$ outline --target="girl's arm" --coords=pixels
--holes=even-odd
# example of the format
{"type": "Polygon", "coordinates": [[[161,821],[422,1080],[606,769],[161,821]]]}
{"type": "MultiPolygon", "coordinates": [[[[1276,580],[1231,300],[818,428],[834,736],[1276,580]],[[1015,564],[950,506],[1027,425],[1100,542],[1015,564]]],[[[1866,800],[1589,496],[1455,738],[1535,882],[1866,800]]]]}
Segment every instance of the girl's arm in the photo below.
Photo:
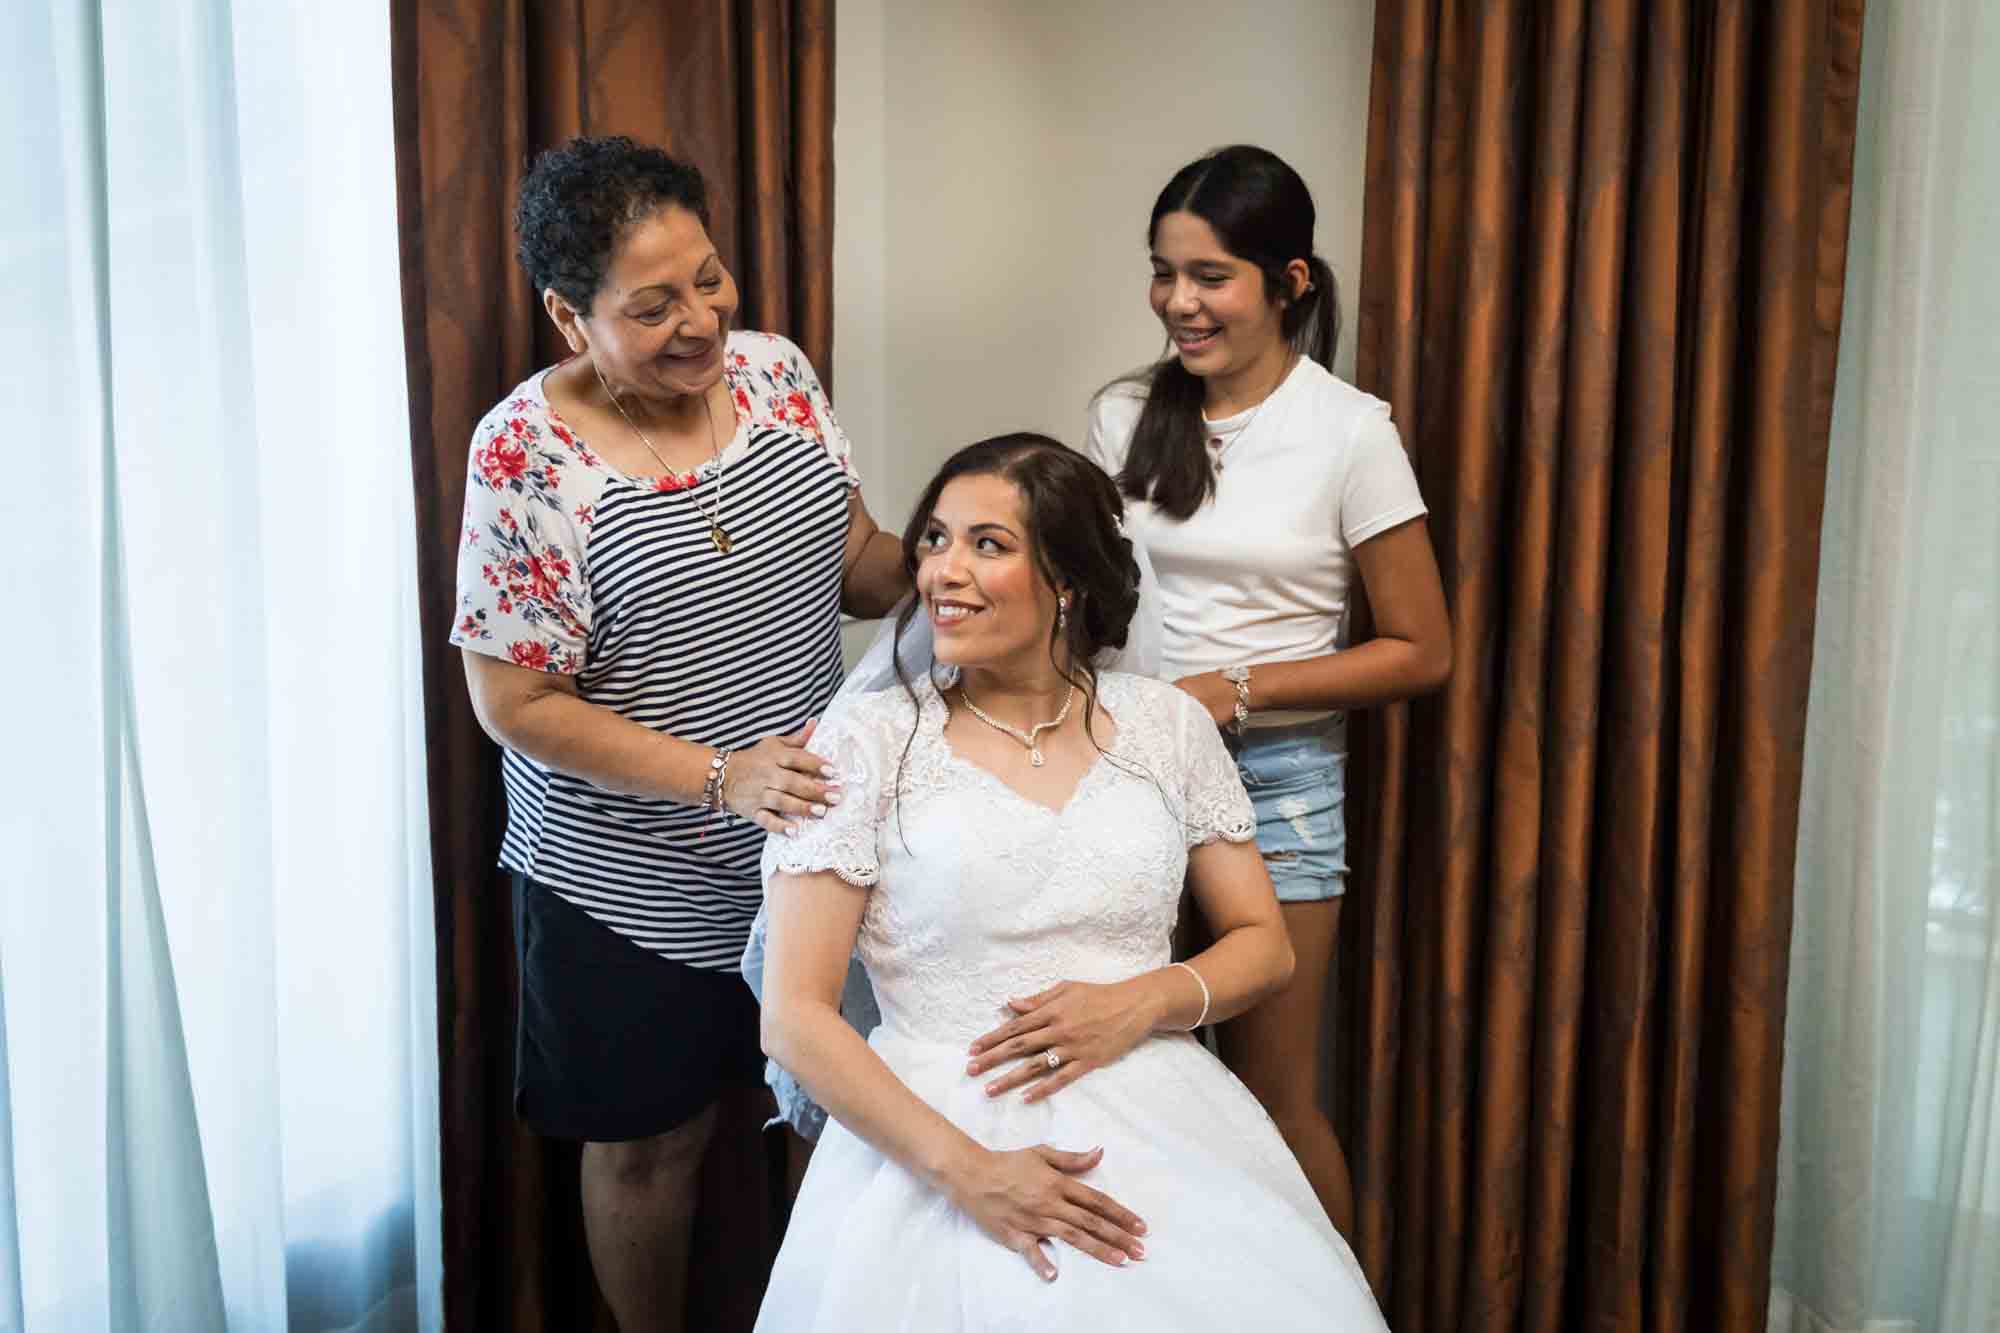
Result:
{"type": "MultiPolygon", "coordinates": [[[[1380,705],[1429,693],[1441,687],[1449,676],[1452,658],[1449,621],[1438,567],[1425,522],[1419,517],[1382,533],[1354,547],[1355,560],[1376,622],[1374,637],[1340,652],[1288,662],[1253,665],[1248,687],[1251,710],[1346,709],[1380,705]]],[[[1237,698],[1235,687],[1215,671],[1184,678],[1176,683],[1199,701],[1220,726],[1232,722],[1237,698]]]]}

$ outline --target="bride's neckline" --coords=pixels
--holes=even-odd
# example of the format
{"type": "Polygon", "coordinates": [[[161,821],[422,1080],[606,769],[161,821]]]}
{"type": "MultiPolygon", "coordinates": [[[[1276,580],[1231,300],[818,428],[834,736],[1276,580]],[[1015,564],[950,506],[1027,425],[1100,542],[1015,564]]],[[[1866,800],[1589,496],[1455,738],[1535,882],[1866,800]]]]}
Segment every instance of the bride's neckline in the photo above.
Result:
{"type": "MultiPolygon", "coordinates": [[[[1067,813],[1100,771],[1108,767],[1107,758],[1119,751],[1125,736],[1125,729],[1109,706],[1106,695],[1118,691],[1118,684],[1100,673],[1094,697],[1096,708],[1112,726],[1112,733],[1107,743],[1100,748],[1059,804],[1052,805],[1019,789],[999,772],[961,753],[944,732],[951,705],[935,681],[924,681],[927,692],[939,704],[937,708],[924,707],[921,711],[927,736],[941,748],[948,760],[996,784],[1015,799],[1038,810],[1059,818],[1067,813]]],[[[946,688],[956,688],[955,678],[946,688]]]]}

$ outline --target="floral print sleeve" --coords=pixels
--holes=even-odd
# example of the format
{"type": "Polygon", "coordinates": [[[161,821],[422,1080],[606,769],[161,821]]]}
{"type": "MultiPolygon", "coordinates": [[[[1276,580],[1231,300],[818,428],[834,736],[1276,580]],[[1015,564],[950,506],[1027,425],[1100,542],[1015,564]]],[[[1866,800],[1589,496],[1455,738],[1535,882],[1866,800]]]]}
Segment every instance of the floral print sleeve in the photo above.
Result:
{"type": "Polygon", "coordinates": [[[592,610],[583,570],[583,532],[591,520],[592,506],[566,494],[565,471],[581,461],[579,445],[533,396],[518,393],[489,413],[474,433],[469,462],[457,576],[458,603],[450,642],[534,670],[573,675],[583,668],[592,610]]]}
{"type": "Polygon", "coordinates": [[[819,444],[841,468],[851,488],[861,484],[853,468],[849,440],[837,422],[829,400],[810,362],[796,345],[778,334],[745,332],[730,338],[731,381],[738,411],[754,425],[770,424],[788,427],[819,444]]]}

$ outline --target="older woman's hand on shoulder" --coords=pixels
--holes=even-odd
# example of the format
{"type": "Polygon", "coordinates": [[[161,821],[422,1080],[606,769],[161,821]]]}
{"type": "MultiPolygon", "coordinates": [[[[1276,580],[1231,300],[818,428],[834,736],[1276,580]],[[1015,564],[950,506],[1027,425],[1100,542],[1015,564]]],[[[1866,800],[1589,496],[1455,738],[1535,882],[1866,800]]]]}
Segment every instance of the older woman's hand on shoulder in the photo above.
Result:
{"type": "Polygon", "coordinates": [[[816,725],[816,719],[794,734],[769,737],[731,756],[723,794],[724,806],[731,812],[773,833],[796,833],[799,820],[822,817],[843,798],[834,767],[807,748],[816,725]]]}

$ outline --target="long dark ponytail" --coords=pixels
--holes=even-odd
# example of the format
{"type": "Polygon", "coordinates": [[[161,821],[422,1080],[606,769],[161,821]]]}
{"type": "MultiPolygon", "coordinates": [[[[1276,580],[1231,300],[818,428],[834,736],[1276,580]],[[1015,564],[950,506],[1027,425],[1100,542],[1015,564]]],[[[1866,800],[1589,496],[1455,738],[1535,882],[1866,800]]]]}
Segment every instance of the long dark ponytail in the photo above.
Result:
{"type": "MultiPolygon", "coordinates": [[[[1148,225],[1149,246],[1164,215],[1186,211],[1208,223],[1229,253],[1257,265],[1269,295],[1283,306],[1280,331],[1293,350],[1330,369],[1339,335],[1339,306],[1331,267],[1311,248],[1316,215],[1309,190],[1296,172],[1276,154],[1252,145],[1235,145],[1216,150],[1179,170],[1157,197],[1148,225]],[[1311,273],[1304,295],[1292,300],[1286,266],[1304,258],[1311,273]]],[[[1207,460],[1202,413],[1205,386],[1170,350],[1164,359],[1128,378],[1146,387],[1146,399],[1117,482],[1126,497],[1150,500],[1159,510],[1176,518],[1190,517],[1214,492],[1214,479],[1207,460]]]]}

